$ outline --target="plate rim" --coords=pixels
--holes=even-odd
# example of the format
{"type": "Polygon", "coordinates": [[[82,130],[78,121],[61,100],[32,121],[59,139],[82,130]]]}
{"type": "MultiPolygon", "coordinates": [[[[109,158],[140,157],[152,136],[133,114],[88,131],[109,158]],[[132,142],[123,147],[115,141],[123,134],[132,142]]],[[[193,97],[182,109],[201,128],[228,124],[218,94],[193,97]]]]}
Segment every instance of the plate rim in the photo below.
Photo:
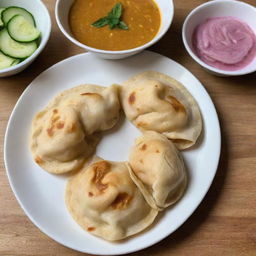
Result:
{"type": "MultiPolygon", "coordinates": [[[[170,233],[158,236],[158,238],[153,241],[142,246],[131,249],[127,249],[122,252],[105,253],[99,252],[94,252],[86,250],[81,250],[69,244],[64,243],[61,239],[59,239],[48,233],[42,225],[38,224],[34,218],[26,209],[23,205],[22,201],[17,192],[14,185],[9,171],[7,157],[7,142],[8,134],[10,131],[10,127],[13,117],[18,106],[20,102],[33,85],[32,84],[39,78],[51,69],[63,63],[71,61],[76,58],[90,55],[98,59],[94,54],[88,52],[75,55],[64,59],[60,61],[49,67],[34,78],[29,84],[19,97],[16,103],[11,112],[6,128],[4,138],[4,151],[3,149],[5,171],[8,179],[9,184],[14,195],[19,205],[22,209],[28,218],[39,230],[52,239],[56,242],[66,247],[74,250],[79,252],[88,253],[95,255],[122,255],[139,251],[150,247],[158,243],[172,234],[184,224],[191,216],[196,210],[204,199],[212,184],[218,169],[221,151],[221,133],[220,124],[217,111],[213,102],[211,98],[206,89],[196,76],[185,67],[179,63],[172,59],[168,57],[158,53],[146,50],[141,53],[142,54],[150,54],[157,55],[162,58],[167,59],[177,65],[183,69],[188,73],[201,85],[201,89],[211,106],[211,108],[214,113],[215,123],[217,130],[215,141],[216,139],[218,146],[215,153],[216,160],[214,166],[214,171],[212,171],[212,176],[208,183],[209,184],[205,184],[205,189],[202,194],[204,195],[199,199],[195,200],[193,210],[189,213],[187,217],[182,220],[170,233]]],[[[133,57],[133,56],[126,58],[129,59],[133,57]]],[[[139,55],[139,54],[134,56],[135,57],[139,55]]]]}

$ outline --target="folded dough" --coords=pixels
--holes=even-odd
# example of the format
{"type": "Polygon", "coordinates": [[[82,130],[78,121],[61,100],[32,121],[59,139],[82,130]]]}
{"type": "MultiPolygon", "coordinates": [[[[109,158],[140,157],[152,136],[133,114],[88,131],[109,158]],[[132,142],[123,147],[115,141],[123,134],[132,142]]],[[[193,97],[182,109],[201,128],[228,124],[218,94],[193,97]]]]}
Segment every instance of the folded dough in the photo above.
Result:
{"type": "Polygon", "coordinates": [[[135,145],[132,147],[129,158],[129,163],[131,167],[130,171],[131,177],[140,189],[150,206],[156,209],[162,210],[178,201],[184,193],[187,183],[187,176],[182,158],[174,144],[163,135],[152,131],[148,131],[136,139],[135,145]]]}
{"type": "Polygon", "coordinates": [[[91,135],[86,137],[81,123],[79,119],[79,115],[75,109],[70,106],[64,106],[62,107],[54,108],[50,110],[46,110],[39,112],[33,120],[31,140],[31,150],[36,163],[49,172],[57,174],[68,172],[77,169],[83,164],[84,160],[92,154],[98,141],[98,137],[91,135]]]}
{"type": "Polygon", "coordinates": [[[112,162],[103,160],[99,160],[80,172],[69,180],[66,189],[66,204],[70,213],[77,223],[84,229],[95,235],[111,241],[119,240],[135,234],[143,230],[153,222],[158,213],[158,211],[151,208],[147,203],[139,190],[130,177],[129,172],[129,166],[123,162],[112,162]]]}
{"type": "Polygon", "coordinates": [[[99,132],[112,128],[117,122],[119,118],[120,106],[118,96],[118,91],[117,86],[103,87],[95,85],[81,85],[64,91],[53,99],[44,109],[36,115],[32,123],[31,140],[31,149],[35,162],[49,172],[59,174],[75,170],[81,166],[93,153],[100,138],[99,132]]]}
{"type": "Polygon", "coordinates": [[[86,134],[92,134],[95,132],[107,130],[113,127],[117,122],[119,118],[120,110],[120,105],[118,97],[118,86],[114,85],[107,87],[100,86],[91,84],[85,84],[64,91],[59,95],[53,99],[53,100],[49,105],[50,109],[59,106],[71,106],[78,112],[86,134]]]}
{"type": "Polygon", "coordinates": [[[168,138],[172,140],[179,149],[184,149],[193,146],[200,135],[202,128],[202,121],[198,105],[192,96],[183,85],[174,79],[162,73],[152,71],[149,71],[138,74],[122,84],[120,95],[124,111],[128,119],[137,127],[142,131],[152,130],[163,134],[168,138]]]}

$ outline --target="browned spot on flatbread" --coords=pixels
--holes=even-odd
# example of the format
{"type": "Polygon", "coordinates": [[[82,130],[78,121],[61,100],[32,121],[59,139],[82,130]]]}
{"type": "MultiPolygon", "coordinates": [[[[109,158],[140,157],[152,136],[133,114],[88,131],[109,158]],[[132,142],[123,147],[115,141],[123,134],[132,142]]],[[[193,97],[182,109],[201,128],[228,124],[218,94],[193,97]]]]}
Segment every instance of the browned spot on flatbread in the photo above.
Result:
{"type": "Polygon", "coordinates": [[[41,164],[44,162],[39,156],[36,156],[35,161],[36,163],[40,165],[41,164]]]}
{"type": "Polygon", "coordinates": [[[166,101],[169,103],[170,103],[176,112],[181,112],[185,113],[186,111],[186,110],[183,104],[182,104],[174,97],[169,95],[169,96],[166,97],[171,101],[166,101]]]}
{"type": "Polygon", "coordinates": [[[147,145],[145,144],[143,144],[140,149],[140,150],[145,151],[147,147],[147,145]]]}
{"type": "Polygon", "coordinates": [[[101,192],[103,192],[108,186],[108,184],[101,183],[105,175],[109,172],[111,165],[109,162],[105,161],[101,161],[96,163],[93,166],[94,176],[92,180],[92,181],[95,185],[97,189],[101,192]]]}
{"type": "Polygon", "coordinates": [[[47,129],[47,133],[49,137],[52,137],[54,134],[53,127],[51,127],[47,129]]]}
{"type": "Polygon", "coordinates": [[[68,133],[72,133],[76,131],[77,127],[75,123],[72,123],[68,129],[68,133]]]}
{"type": "Polygon", "coordinates": [[[147,127],[149,125],[145,122],[138,122],[137,125],[139,127],[147,127]]]}
{"type": "Polygon", "coordinates": [[[61,118],[59,117],[61,116],[57,115],[58,111],[59,110],[55,109],[54,108],[53,113],[50,120],[51,121],[50,126],[47,130],[47,133],[49,137],[52,137],[53,136],[56,129],[56,128],[60,129],[62,129],[57,127],[61,125],[57,125],[62,122],[58,122],[56,125],[56,122],[61,118]]]}
{"type": "Polygon", "coordinates": [[[132,105],[134,103],[136,99],[135,92],[133,92],[129,95],[128,102],[132,105]]]}
{"type": "Polygon", "coordinates": [[[144,163],[143,159],[138,160],[141,161],[139,162],[143,164],[144,163]]]}
{"type": "Polygon", "coordinates": [[[95,195],[91,192],[89,192],[88,195],[89,197],[93,197],[95,195]]]}
{"type": "Polygon", "coordinates": [[[160,153],[160,152],[157,148],[156,153],[160,153]]]}
{"type": "Polygon", "coordinates": [[[64,122],[58,122],[56,125],[57,129],[62,129],[64,126],[64,122]]]}
{"type": "Polygon", "coordinates": [[[95,230],[97,228],[93,227],[89,227],[88,226],[87,231],[91,232],[95,230]]]}
{"type": "Polygon", "coordinates": [[[111,206],[113,208],[116,210],[122,210],[126,208],[127,208],[127,207],[131,201],[132,200],[132,196],[125,192],[119,194],[118,195],[112,203],[111,206]]]}

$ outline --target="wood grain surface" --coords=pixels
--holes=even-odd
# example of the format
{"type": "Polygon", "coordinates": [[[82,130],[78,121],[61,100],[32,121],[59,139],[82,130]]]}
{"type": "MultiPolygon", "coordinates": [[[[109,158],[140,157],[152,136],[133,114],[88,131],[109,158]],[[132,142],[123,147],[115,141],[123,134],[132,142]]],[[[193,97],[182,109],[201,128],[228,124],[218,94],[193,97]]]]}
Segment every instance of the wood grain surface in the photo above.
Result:
{"type": "MultiPolygon", "coordinates": [[[[240,77],[223,78],[214,76],[206,72],[191,59],[186,52],[181,40],[181,30],[183,22],[186,16],[192,9],[206,1],[198,0],[175,0],[175,15],[173,23],[170,29],[163,39],[153,46],[151,50],[162,54],[182,64],[194,74],[204,85],[214,102],[220,119],[222,134],[222,144],[221,157],[216,177],[209,191],[201,204],[191,217],[174,233],[159,243],[149,248],[130,255],[137,256],[168,256],[172,255],[185,256],[232,255],[251,256],[256,255],[256,139],[256,73],[240,77]]],[[[15,76],[7,78],[0,78],[0,256],[13,255],[47,256],[51,255],[72,256],[85,255],[62,246],[49,238],[33,225],[21,209],[12,192],[8,182],[5,170],[3,156],[3,149],[4,135],[8,119],[15,104],[20,95],[33,79],[43,71],[59,61],[83,51],[68,41],[62,34],[57,27],[54,16],[55,0],[44,0],[51,14],[53,24],[52,33],[48,45],[37,60],[23,72],[15,76]]],[[[246,0],[249,4],[256,5],[256,0],[246,0]]]]}

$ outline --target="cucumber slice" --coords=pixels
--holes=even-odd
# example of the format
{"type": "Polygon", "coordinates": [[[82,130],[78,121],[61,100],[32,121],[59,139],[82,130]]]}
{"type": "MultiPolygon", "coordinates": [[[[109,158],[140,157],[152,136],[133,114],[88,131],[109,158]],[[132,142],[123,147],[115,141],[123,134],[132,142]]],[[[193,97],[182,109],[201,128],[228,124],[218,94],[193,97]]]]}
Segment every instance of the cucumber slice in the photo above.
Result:
{"type": "Polygon", "coordinates": [[[32,55],[37,48],[37,44],[35,41],[28,43],[21,43],[17,42],[10,37],[6,29],[3,29],[0,33],[0,48],[3,53],[8,56],[15,58],[21,58],[19,59],[30,57],[28,56],[32,55]]]}
{"type": "Polygon", "coordinates": [[[19,63],[20,62],[16,62],[20,60],[18,60],[5,55],[1,52],[0,53],[0,70],[10,67],[19,63]]]}
{"type": "Polygon", "coordinates": [[[16,15],[20,15],[24,17],[29,23],[35,26],[36,26],[34,18],[32,14],[25,9],[20,7],[14,6],[10,6],[12,7],[7,7],[2,13],[2,20],[5,25],[10,21],[10,19],[16,15]]]}
{"type": "Polygon", "coordinates": [[[1,13],[6,9],[4,8],[0,8],[0,30],[2,26],[3,28],[4,25],[3,20],[2,22],[1,13]]]}
{"type": "Polygon", "coordinates": [[[8,32],[10,36],[10,37],[16,41],[21,42],[31,42],[39,38],[40,34],[40,31],[37,29],[24,18],[24,17],[20,15],[16,15],[8,22],[7,27],[8,32]]]}

